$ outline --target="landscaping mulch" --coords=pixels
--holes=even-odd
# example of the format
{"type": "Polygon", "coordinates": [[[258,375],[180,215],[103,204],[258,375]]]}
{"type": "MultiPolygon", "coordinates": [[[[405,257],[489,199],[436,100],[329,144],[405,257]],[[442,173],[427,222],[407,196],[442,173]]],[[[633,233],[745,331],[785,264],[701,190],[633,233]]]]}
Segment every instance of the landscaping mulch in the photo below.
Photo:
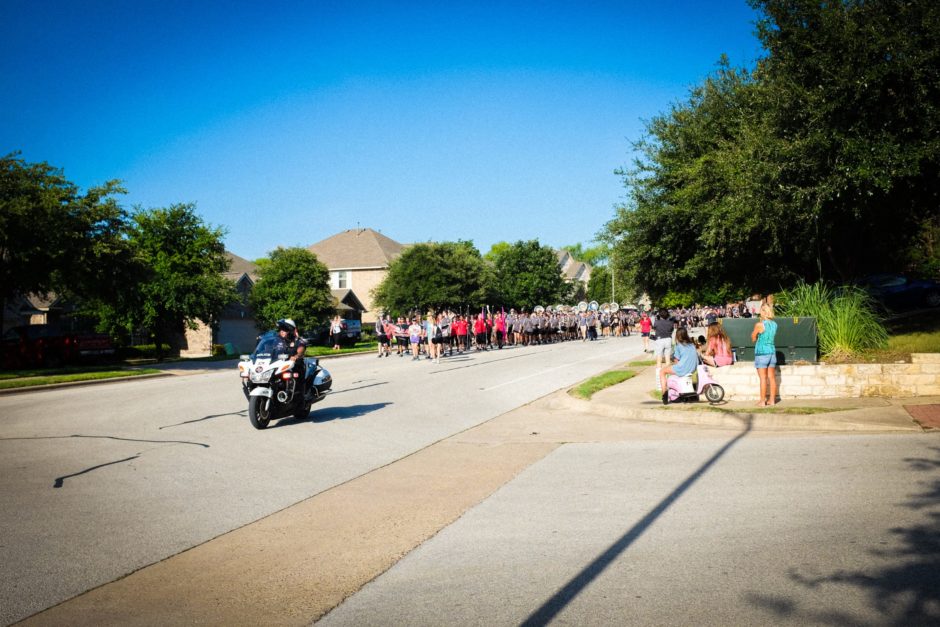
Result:
{"type": "Polygon", "coordinates": [[[910,414],[914,420],[924,428],[933,429],[940,429],[940,404],[929,404],[927,405],[905,405],[904,408],[910,414]]]}

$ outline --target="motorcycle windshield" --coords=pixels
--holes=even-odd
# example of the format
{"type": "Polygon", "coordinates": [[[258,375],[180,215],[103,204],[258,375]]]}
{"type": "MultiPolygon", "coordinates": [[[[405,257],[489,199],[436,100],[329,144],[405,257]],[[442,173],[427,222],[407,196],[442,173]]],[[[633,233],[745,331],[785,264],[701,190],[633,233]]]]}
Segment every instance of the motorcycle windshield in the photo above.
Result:
{"type": "Polygon", "coordinates": [[[267,332],[259,338],[259,342],[255,350],[251,355],[251,359],[254,361],[260,358],[265,359],[272,359],[276,354],[286,353],[286,347],[282,339],[274,332],[267,332]]]}

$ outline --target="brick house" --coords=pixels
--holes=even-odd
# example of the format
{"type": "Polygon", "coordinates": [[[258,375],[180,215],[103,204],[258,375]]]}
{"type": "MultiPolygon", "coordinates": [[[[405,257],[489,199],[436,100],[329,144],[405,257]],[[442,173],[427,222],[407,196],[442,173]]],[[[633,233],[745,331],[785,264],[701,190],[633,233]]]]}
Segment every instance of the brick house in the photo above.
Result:
{"type": "MultiPolygon", "coordinates": [[[[348,290],[364,309],[361,318],[362,322],[371,324],[376,322],[379,313],[373,306],[371,292],[384,279],[390,264],[406,247],[374,230],[366,228],[358,228],[344,231],[314,244],[308,248],[329,269],[331,286],[336,296],[338,290],[348,290]]],[[[340,303],[346,302],[350,295],[344,292],[344,296],[340,303]]]]}

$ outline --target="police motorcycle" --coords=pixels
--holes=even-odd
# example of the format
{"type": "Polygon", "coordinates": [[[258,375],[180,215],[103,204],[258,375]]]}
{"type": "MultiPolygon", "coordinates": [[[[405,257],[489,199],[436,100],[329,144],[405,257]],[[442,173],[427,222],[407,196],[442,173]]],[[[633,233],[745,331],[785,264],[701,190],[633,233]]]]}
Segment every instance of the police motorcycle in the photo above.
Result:
{"type": "Polygon", "coordinates": [[[313,403],[320,402],[330,391],[333,382],[330,373],[320,365],[317,358],[303,358],[305,368],[303,382],[289,357],[285,343],[276,331],[270,331],[260,336],[254,352],[249,355],[242,355],[238,365],[244,394],[248,402],[248,414],[251,424],[257,429],[265,429],[271,421],[290,416],[299,419],[306,419],[313,403]]]}

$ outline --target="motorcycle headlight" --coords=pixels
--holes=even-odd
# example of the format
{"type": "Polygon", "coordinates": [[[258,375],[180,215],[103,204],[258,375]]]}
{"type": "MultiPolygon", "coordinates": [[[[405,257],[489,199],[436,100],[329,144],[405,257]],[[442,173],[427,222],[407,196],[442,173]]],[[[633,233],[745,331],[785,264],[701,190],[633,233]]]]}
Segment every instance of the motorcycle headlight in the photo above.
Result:
{"type": "Polygon", "coordinates": [[[266,383],[269,381],[271,372],[270,369],[257,369],[251,371],[250,378],[252,383],[266,383]]]}

